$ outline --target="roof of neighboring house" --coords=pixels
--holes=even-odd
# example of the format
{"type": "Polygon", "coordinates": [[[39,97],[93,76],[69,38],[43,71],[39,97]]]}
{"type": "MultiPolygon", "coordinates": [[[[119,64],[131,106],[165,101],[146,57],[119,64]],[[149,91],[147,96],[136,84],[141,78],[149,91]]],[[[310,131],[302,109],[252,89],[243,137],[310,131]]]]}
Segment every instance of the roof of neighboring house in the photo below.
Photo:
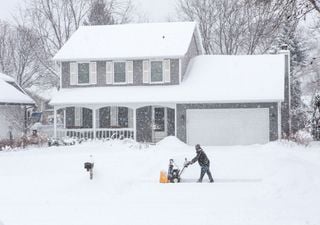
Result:
{"type": "Polygon", "coordinates": [[[2,73],[0,73],[0,79],[1,79],[7,82],[15,82],[15,79],[14,78],[2,73]]]}
{"type": "Polygon", "coordinates": [[[130,59],[156,58],[159,57],[163,58],[168,57],[180,57],[185,55],[191,42],[194,32],[199,35],[197,27],[195,22],[171,22],[169,23],[149,23],[131,24],[113,25],[91,26],[82,26],[78,29],[58,52],[53,59],[57,61],[88,60],[130,59]]]}
{"type": "Polygon", "coordinates": [[[112,104],[151,103],[227,103],[250,102],[276,102],[284,100],[284,55],[281,54],[277,55],[251,55],[237,56],[215,55],[198,56],[192,59],[188,67],[185,79],[180,85],[134,86],[91,87],[61,89],[53,98],[50,103],[53,105],[64,105],[71,104],[75,105],[92,104],[112,104]]]}
{"type": "Polygon", "coordinates": [[[6,78],[10,77],[6,75],[1,74],[0,81],[0,104],[17,104],[32,105],[36,103],[26,94],[23,91],[18,85],[16,85],[14,81],[6,79],[6,78]],[[17,86],[16,87],[12,85],[14,84],[17,86]]]}
{"type": "Polygon", "coordinates": [[[56,87],[50,87],[52,88],[44,87],[33,86],[31,87],[26,89],[27,92],[30,96],[39,98],[40,99],[44,101],[48,101],[52,99],[53,95],[58,91],[56,87]]]}

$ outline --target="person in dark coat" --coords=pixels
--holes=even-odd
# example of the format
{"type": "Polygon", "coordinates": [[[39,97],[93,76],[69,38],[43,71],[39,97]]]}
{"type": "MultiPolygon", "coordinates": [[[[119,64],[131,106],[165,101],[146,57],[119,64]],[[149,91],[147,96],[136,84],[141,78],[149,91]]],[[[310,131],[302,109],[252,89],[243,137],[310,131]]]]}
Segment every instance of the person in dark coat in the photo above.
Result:
{"type": "Polygon", "coordinates": [[[198,181],[199,182],[201,183],[205,174],[207,173],[208,176],[211,183],[214,182],[212,175],[210,171],[210,161],[206,154],[203,150],[199,144],[198,143],[195,147],[197,155],[190,161],[189,161],[187,165],[193,165],[197,160],[201,168],[201,172],[200,177],[198,181]]]}

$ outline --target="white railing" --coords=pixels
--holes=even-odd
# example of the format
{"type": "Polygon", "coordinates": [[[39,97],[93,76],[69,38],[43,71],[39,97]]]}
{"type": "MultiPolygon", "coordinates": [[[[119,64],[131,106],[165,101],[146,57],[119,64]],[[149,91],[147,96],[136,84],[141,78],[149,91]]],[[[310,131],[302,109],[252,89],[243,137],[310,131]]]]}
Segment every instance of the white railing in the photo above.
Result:
{"type": "MultiPolygon", "coordinates": [[[[96,138],[100,139],[111,138],[113,139],[118,138],[134,138],[134,130],[131,128],[121,128],[115,129],[101,128],[97,128],[96,131],[96,138]]],[[[57,138],[62,139],[60,138],[69,137],[84,138],[89,139],[93,139],[94,137],[94,130],[90,128],[91,129],[57,129],[57,138]]]]}
{"type": "Polygon", "coordinates": [[[134,138],[134,129],[132,128],[121,128],[115,129],[101,128],[97,128],[96,131],[96,138],[102,139],[107,138],[134,138]]]}

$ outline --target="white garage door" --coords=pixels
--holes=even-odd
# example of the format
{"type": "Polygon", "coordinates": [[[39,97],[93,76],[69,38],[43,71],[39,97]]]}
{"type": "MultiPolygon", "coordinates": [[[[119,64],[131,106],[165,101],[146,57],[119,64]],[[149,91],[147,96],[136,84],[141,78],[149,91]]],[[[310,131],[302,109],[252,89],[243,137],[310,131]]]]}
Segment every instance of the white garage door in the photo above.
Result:
{"type": "Polygon", "coordinates": [[[261,143],[267,143],[269,140],[269,108],[255,108],[253,109],[191,109],[187,110],[186,120],[187,132],[187,143],[192,145],[199,144],[206,146],[215,145],[243,145],[261,143]]]}

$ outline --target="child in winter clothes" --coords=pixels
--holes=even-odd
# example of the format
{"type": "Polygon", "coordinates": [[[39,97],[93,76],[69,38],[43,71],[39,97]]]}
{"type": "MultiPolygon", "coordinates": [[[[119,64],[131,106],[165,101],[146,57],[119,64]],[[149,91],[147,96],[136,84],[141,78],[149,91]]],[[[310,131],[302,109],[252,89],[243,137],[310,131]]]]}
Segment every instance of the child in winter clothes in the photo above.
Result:
{"type": "Polygon", "coordinates": [[[204,176],[207,172],[207,174],[211,183],[214,182],[212,175],[210,171],[210,161],[207,156],[206,154],[200,146],[198,143],[195,147],[197,155],[190,161],[186,164],[189,165],[193,165],[197,160],[201,168],[201,172],[200,177],[198,181],[199,182],[201,183],[204,176]]]}

